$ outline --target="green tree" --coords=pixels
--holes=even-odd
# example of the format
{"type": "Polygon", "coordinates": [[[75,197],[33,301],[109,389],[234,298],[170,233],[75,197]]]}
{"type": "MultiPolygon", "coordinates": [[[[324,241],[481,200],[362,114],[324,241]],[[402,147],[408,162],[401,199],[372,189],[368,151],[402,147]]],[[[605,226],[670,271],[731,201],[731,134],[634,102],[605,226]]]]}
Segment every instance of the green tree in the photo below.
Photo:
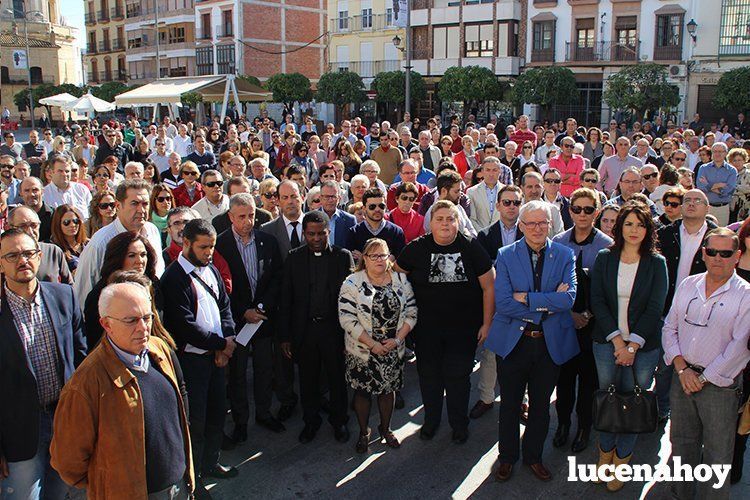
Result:
{"type": "Polygon", "coordinates": [[[54,94],[67,93],[76,97],[80,97],[84,95],[85,90],[83,86],[79,86],[71,83],[65,83],[57,86],[57,90],[54,94]]]}
{"type": "Polygon", "coordinates": [[[680,100],[678,87],[667,81],[667,67],[653,63],[645,63],[627,67],[609,77],[607,81],[607,88],[603,94],[603,99],[612,109],[621,110],[633,110],[637,119],[641,119],[647,111],[656,111],[662,108],[670,108],[678,105],[680,100]]]}
{"type": "MultiPolygon", "coordinates": [[[[379,72],[375,77],[371,85],[372,90],[376,91],[376,101],[383,103],[392,103],[401,106],[405,105],[405,72],[399,71],[379,72]]],[[[426,98],[426,90],[424,80],[421,74],[411,70],[410,77],[411,102],[413,103],[426,98]]]]}
{"type": "Polygon", "coordinates": [[[713,102],[716,107],[723,110],[732,110],[743,111],[750,104],[750,66],[744,66],[729,71],[723,74],[719,80],[713,102]]]}
{"type": "Polygon", "coordinates": [[[28,110],[29,102],[29,90],[30,89],[26,88],[14,94],[13,99],[14,103],[18,109],[22,111],[24,110],[28,110]]]}
{"type": "Polygon", "coordinates": [[[503,87],[490,69],[478,66],[454,67],[447,69],[439,84],[438,97],[445,102],[464,102],[464,118],[468,115],[470,109],[482,101],[501,100],[503,87]]]}
{"type": "Polygon", "coordinates": [[[115,102],[115,96],[131,90],[128,86],[121,82],[111,81],[113,82],[107,82],[97,87],[91,87],[91,93],[96,97],[108,102],[115,102]]]}
{"type": "Polygon", "coordinates": [[[295,102],[306,102],[312,99],[311,81],[301,73],[279,73],[270,77],[266,83],[266,88],[273,93],[273,100],[276,102],[284,103],[287,109],[292,109],[295,102]]]}
{"type": "Polygon", "coordinates": [[[579,95],[574,74],[570,69],[560,66],[547,66],[549,67],[532,68],[519,75],[515,82],[511,95],[511,99],[514,104],[520,106],[526,103],[539,105],[543,111],[543,116],[549,116],[549,112],[553,105],[575,102],[579,95]]]}
{"type": "Polygon", "coordinates": [[[316,95],[318,101],[334,104],[344,112],[344,107],[350,103],[360,103],[366,101],[366,96],[364,90],[364,84],[361,77],[357,73],[349,71],[341,72],[329,72],[322,75],[318,83],[316,95]]]}
{"type": "Polygon", "coordinates": [[[203,98],[201,94],[197,92],[188,92],[181,95],[181,100],[182,104],[191,107],[189,108],[194,108],[198,103],[203,101],[203,98]]]}
{"type": "Polygon", "coordinates": [[[249,75],[239,75],[238,74],[237,79],[243,80],[247,82],[257,86],[262,87],[262,85],[260,81],[257,77],[249,75]]]}

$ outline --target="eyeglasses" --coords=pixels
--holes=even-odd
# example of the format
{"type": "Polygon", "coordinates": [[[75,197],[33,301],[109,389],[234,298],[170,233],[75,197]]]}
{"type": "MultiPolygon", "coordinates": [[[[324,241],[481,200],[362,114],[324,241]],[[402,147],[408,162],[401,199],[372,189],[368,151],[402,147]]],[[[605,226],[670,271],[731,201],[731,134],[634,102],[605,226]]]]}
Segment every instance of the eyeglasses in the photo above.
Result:
{"type": "Polygon", "coordinates": [[[387,259],[389,255],[387,254],[365,254],[366,257],[373,261],[383,261],[387,259]]]}
{"type": "Polygon", "coordinates": [[[172,201],[172,197],[170,196],[158,196],[156,199],[156,201],[164,203],[166,202],[170,202],[172,201]]]}
{"type": "Polygon", "coordinates": [[[162,142],[159,142],[154,144],[157,146],[163,146],[166,144],[162,142]]]}
{"type": "Polygon", "coordinates": [[[196,177],[199,175],[199,172],[193,171],[183,171],[183,175],[191,176],[196,177]]]}
{"type": "Polygon", "coordinates": [[[67,227],[68,226],[69,226],[72,224],[76,225],[80,225],[81,222],[80,219],[76,218],[71,218],[73,219],[62,220],[62,224],[67,227]]]}
{"type": "Polygon", "coordinates": [[[598,181],[594,178],[586,178],[582,180],[584,181],[582,182],[587,183],[595,183],[598,181]]]}
{"type": "Polygon", "coordinates": [[[383,203],[376,204],[372,203],[374,204],[368,204],[367,206],[368,210],[372,210],[370,211],[380,208],[378,209],[384,210],[386,207],[387,206],[383,203]]]}
{"type": "Polygon", "coordinates": [[[415,202],[416,198],[417,197],[411,196],[401,196],[398,198],[402,201],[409,202],[415,202]]]}
{"type": "Polygon", "coordinates": [[[655,178],[659,175],[658,172],[654,172],[656,173],[647,174],[643,174],[642,176],[643,180],[648,180],[654,178],[655,178]]]}
{"type": "Polygon", "coordinates": [[[118,318],[110,316],[104,316],[106,317],[120,322],[126,325],[126,326],[135,327],[139,322],[143,321],[148,325],[152,323],[154,316],[151,312],[142,316],[129,317],[123,318],[118,318]]]}
{"type": "Polygon", "coordinates": [[[501,200],[501,202],[505,207],[509,207],[512,205],[516,207],[518,207],[522,204],[522,200],[509,200],[505,199],[507,200],[501,200]]]}
{"type": "Polygon", "coordinates": [[[677,202],[673,201],[672,202],[668,201],[663,202],[663,203],[665,207],[678,208],[681,204],[681,202],[677,202]]]}
{"type": "Polygon", "coordinates": [[[262,194],[263,197],[268,199],[277,198],[279,197],[277,192],[267,192],[262,194]]]}
{"type": "Polygon", "coordinates": [[[321,202],[321,199],[319,198],[315,198],[317,199],[313,199],[312,198],[311,203],[315,203],[316,204],[321,202]]]}
{"type": "Polygon", "coordinates": [[[715,301],[712,305],[709,311],[708,317],[706,319],[705,323],[695,321],[688,319],[690,308],[693,302],[699,298],[697,296],[690,300],[686,309],[685,316],[684,318],[685,322],[691,325],[699,327],[707,327],[714,309],[718,301],[715,301]]]}
{"type": "Polygon", "coordinates": [[[537,222],[529,222],[521,221],[522,223],[530,228],[535,230],[538,229],[543,229],[547,227],[549,225],[550,221],[546,220],[545,221],[537,222]]]}
{"type": "Polygon", "coordinates": [[[18,252],[13,252],[6,254],[1,257],[10,263],[17,263],[21,257],[22,259],[29,261],[37,256],[42,252],[38,248],[33,250],[29,250],[18,252]]]}
{"type": "Polygon", "coordinates": [[[14,225],[13,227],[24,230],[27,229],[31,229],[38,230],[41,224],[38,222],[27,222],[29,223],[25,223],[14,225]]]}
{"type": "Polygon", "coordinates": [[[568,148],[572,148],[570,149],[574,148],[574,145],[570,144],[563,144],[562,147],[567,149],[568,148]]]}
{"type": "Polygon", "coordinates": [[[116,207],[116,203],[115,202],[111,202],[109,203],[100,203],[98,204],[98,208],[102,210],[113,209],[116,207]]]}
{"type": "Polygon", "coordinates": [[[684,157],[673,157],[673,161],[686,161],[686,158],[684,157]]]}
{"type": "Polygon", "coordinates": [[[534,149],[530,146],[523,146],[523,149],[534,149]]]}
{"type": "Polygon", "coordinates": [[[707,256],[712,257],[716,257],[717,255],[724,259],[729,259],[734,255],[735,251],[733,250],[720,250],[708,247],[704,247],[707,256]]]}
{"type": "Polygon", "coordinates": [[[562,183],[561,179],[545,179],[544,182],[548,184],[555,184],[557,185],[562,183]]]}
{"type": "Polygon", "coordinates": [[[693,198],[689,198],[687,199],[683,199],[682,204],[685,205],[706,205],[708,204],[706,200],[693,198]]]}
{"type": "Polygon", "coordinates": [[[9,169],[9,170],[13,168],[13,165],[3,164],[1,166],[0,164],[0,169],[9,169]]]}
{"type": "Polygon", "coordinates": [[[577,215],[582,213],[583,212],[587,215],[591,215],[596,211],[595,207],[591,206],[583,206],[585,207],[572,205],[571,204],[570,209],[573,213],[577,215]]]}
{"type": "Polygon", "coordinates": [[[219,180],[215,181],[208,182],[204,184],[206,187],[213,188],[220,187],[224,185],[224,182],[222,181],[217,181],[219,180]]]}

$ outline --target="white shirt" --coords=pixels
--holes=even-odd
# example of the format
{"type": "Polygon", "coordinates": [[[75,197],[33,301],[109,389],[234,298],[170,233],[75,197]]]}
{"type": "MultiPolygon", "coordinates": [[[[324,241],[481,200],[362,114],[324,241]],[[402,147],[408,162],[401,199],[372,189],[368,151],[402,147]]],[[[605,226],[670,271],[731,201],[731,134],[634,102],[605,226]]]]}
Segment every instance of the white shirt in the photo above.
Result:
{"type": "Polygon", "coordinates": [[[697,150],[693,154],[689,149],[686,151],[687,157],[687,166],[690,170],[694,170],[697,164],[700,160],[700,158],[699,154],[697,150]]]}
{"type": "MultiPolygon", "coordinates": [[[[458,230],[469,238],[476,238],[477,232],[466,213],[461,205],[457,205],[459,213],[458,230]]],[[[431,233],[430,223],[432,210],[428,210],[424,217],[424,229],[426,234],[431,233]]]]}
{"type": "MultiPolygon", "coordinates": [[[[200,327],[206,330],[219,335],[223,337],[220,312],[218,305],[216,301],[199,281],[190,273],[195,272],[214,292],[218,297],[219,291],[219,286],[213,273],[208,266],[197,267],[190,263],[180,252],[177,261],[191,280],[197,299],[197,311],[195,317],[196,324],[200,327]]],[[[208,351],[187,344],[184,351],[199,354],[204,354],[208,351]]]]}
{"type": "Polygon", "coordinates": [[[198,212],[202,218],[210,223],[216,216],[223,214],[229,210],[229,196],[223,193],[219,204],[215,205],[209,201],[207,197],[202,198],[191,207],[198,212]]]}
{"type": "MultiPolygon", "coordinates": [[[[166,146],[166,150],[167,154],[171,153],[174,149],[174,143],[173,139],[169,137],[165,137],[164,142],[166,146]]],[[[149,142],[150,148],[153,152],[154,151],[156,150],[156,144],[155,144],[157,137],[153,137],[149,142]]]]}
{"type": "MultiPolygon", "coordinates": [[[[282,215],[282,217],[287,233],[291,243],[291,238],[293,227],[291,223],[294,222],[282,215]]],[[[302,223],[302,218],[301,214],[297,224],[296,229],[300,242],[303,242],[302,223]]]]}
{"type": "Polygon", "coordinates": [[[174,150],[176,152],[183,158],[189,155],[193,150],[192,144],[192,140],[188,134],[184,138],[178,135],[173,138],[174,150]]]}
{"type": "Polygon", "coordinates": [[[178,130],[176,126],[174,124],[170,123],[170,124],[166,129],[166,133],[167,137],[173,138],[178,135],[178,130]]]}
{"type": "Polygon", "coordinates": [[[159,155],[156,151],[147,157],[149,161],[153,162],[156,167],[159,174],[169,169],[169,154],[165,153],[164,155],[159,155]]]}
{"type": "MultiPolygon", "coordinates": [[[[75,277],[74,288],[80,307],[83,308],[86,298],[93,287],[101,277],[100,273],[107,245],[111,239],[117,235],[126,231],[126,229],[117,217],[114,221],[98,230],[91,238],[79,257],[79,262],[75,277]]],[[[156,274],[159,278],[165,269],[162,253],[161,237],[158,228],[150,222],[146,222],[141,232],[151,244],[156,254],[156,263],[155,270],[156,274]]]]}
{"type": "Polygon", "coordinates": [[[85,221],[89,218],[89,206],[92,196],[90,191],[82,184],[75,182],[71,182],[66,190],[62,190],[52,183],[48,184],[43,190],[43,199],[45,203],[53,209],[63,204],[70,205],[80,212],[85,221]]]}
{"type": "Polygon", "coordinates": [[[635,278],[639,265],[639,261],[629,264],[620,261],[618,269],[617,297],[618,303],[618,327],[620,334],[625,342],[630,341],[630,333],[628,323],[628,307],[635,278]]]}
{"type": "Polygon", "coordinates": [[[44,148],[46,153],[48,154],[53,150],[53,146],[52,141],[44,140],[42,140],[38,142],[40,142],[44,148]]]}
{"type": "Polygon", "coordinates": [[[694,234],[689,234],[686,229],[683,221],[680,227],[680,257],[675,284],[679,286],[684,279],[689,276],[694,256],[700,247],[704,236],[707,230],[707,225],[705,221],[700,229],[694,234]]]}

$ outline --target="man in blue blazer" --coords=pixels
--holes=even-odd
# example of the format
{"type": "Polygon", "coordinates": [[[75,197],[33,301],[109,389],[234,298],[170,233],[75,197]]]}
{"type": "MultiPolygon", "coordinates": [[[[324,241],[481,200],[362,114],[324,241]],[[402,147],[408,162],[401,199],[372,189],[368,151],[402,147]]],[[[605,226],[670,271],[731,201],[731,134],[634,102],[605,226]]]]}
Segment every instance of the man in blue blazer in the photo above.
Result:
{"type": "Polygon", "coordinates": [[[529,394],[529,413],[523,443],[523,461],[540,480],[547,481],[551,479],[551,475],[542,462],[542,453],[549,426],[549,401],[555,386],[561,365],[580,352],[571,313],[576,293],[575,259],[572,250],[548,239],[552,216],[549,204],[539,200],[529,202],[520,209],[519,222],[524,238],[499,250],[496,261],[495,301],[496,310],[485,346],[497,355],[497,370],[501,396],[499,439],[499,465],[495,472],[496,479],[502,482],[510,478],[513,465],[519,458],[519,430],[520,410],[526,386],[529,394]]]}
{"type": "Polygon", "coordinates": [[[329,227],[330,231],[329,238],[329,244],[341,247],[345,246],[349,229],[357,224],[356,217],[343,210],[337,208],[341,200],[341,193],[340,188],[337,182],[328,180],[321,183],[320,195],[321,197],[321,210],[327,214],[330,220],[329,227]]]}
{"type": "Polygon", "coordinates": [[[0,237],[0,267],[6,279],[0,293],[0,483],[0,498],[6,493],[17,492],[22,498],[64,498],[68,488],[49,463],[49,452],[54,414],[62,387],[86,356],[86,343],[83,336],[81,312],[70,285],[38,281],[36,276],[41,260],[39,245],[33,238],[19,229],[10,229],[0,237]]]}

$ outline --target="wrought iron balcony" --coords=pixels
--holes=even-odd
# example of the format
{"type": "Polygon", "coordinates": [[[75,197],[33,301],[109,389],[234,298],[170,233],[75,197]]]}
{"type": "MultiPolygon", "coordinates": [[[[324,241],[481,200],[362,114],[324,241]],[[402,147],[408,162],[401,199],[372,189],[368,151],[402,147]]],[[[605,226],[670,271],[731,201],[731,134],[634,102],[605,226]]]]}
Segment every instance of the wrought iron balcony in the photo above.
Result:
{"type": "Polygon", "coordinates": [[[627,44],[615,42],[599,42],[587,47],[579,47],[576,43],[566,42],[566,51],[565,62],[591,63],[610,62],[626,62],[630,61],[634,62],[639,60],[640,48],[640,40],[632,44],[627,44]]]}

